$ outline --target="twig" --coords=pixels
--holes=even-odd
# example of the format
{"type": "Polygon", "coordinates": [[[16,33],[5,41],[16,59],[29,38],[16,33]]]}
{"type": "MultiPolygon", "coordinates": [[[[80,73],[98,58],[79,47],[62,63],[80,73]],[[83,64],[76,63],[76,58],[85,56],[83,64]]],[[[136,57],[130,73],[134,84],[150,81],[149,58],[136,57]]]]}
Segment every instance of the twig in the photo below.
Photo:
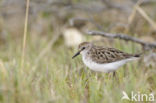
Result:
{"type": "Polygon", "coordinates": [[[98,31],[90,31],[86,34],[93,35],[97,35],[109,38],[116,38],[121,39],[127,41],[131,41],[142,45],[143,47],[148,48],[156,48],[156,42],[154,43],[148,43],[142,40],[128,35],[124,34],[117,33],[115,34],[109,33],[98,31]]]}
{"type": "Polygon", "coordinates": [[[21,70],[23,67],[25,57],[25,53],[26,43],[27,33],[28,21],[29,7],[29,0],[27,0],[26,9],[25,18],[24,31],[23,44],[22,50],[21,63],[21,70]]]}

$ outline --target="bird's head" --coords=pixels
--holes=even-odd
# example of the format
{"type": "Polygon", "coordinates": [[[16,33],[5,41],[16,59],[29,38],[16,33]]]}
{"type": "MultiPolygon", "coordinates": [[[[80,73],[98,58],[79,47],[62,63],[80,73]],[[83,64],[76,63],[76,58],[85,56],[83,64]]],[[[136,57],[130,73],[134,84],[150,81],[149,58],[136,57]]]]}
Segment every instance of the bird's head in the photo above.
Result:
{"type": "Polygon", "coordinates": [[[78,47],[78,52],[71,58],[74,58],[80,54],[86,53],[86,52],[92,48],[93,44],[89,42],[84,42],[80,43],[78,47]]]}

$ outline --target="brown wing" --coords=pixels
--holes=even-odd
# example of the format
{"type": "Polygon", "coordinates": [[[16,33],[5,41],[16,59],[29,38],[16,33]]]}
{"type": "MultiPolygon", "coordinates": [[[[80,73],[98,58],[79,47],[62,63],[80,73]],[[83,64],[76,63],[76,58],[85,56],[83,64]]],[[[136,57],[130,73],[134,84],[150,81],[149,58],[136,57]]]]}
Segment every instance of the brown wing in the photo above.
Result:
{"type": "Polygon", "coordinates": [[[97,61],[96,62],[101,64],[102,63],[108,63],[117,61],[128,58],[135,56],[134,55],[126,53],[123,52],[117,49],[111,48],[97,47],[96,47],[92,49],[92,53],[90,54],[92,58],[93,61],[97,61]]]}

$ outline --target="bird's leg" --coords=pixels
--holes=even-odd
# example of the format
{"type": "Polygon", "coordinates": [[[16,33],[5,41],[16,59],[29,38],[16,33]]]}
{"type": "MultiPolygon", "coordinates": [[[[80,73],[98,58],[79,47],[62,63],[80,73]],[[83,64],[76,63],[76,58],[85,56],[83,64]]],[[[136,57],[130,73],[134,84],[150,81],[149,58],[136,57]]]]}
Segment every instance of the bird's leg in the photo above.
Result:
{"type": "Polygon", "coordinates": [[[116,77],[116,72],[114,71],[113,73],[113,77],[116,77]]]}
{"type": "Polygon", "coordinates": [[[117,82],[119,82],[119,78],[118,80],[115,70],[113,73],[113,79],[117,82]]]}

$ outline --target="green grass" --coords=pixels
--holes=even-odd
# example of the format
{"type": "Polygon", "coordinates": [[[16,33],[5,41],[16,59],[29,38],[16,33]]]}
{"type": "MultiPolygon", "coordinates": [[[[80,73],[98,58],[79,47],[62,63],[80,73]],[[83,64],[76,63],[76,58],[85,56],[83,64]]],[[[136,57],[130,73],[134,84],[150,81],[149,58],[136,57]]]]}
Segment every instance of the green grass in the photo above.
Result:
{"type": "MultiPolygon", "coordinates": [[[[81,60],[81,56],[75,59],[71,59],[72,55],[77,51],[68,48],[62,44],[56,44],[37,62],[35,62],[38,57],[40,53],[48,44],[48,40],[45,36],[41,38],[37,36],[34,38],[28,37],[26,49],[25,60],[23,68],[20,68],[21,56],[21,41],[9,40],[5,45],[0,48],[0,103],[54,103],[52,102],[59,103],[88,103],[86,102],[93,103],[132,103],[126,100],[121,100],[122,95],[122,91],[125,91],[130,96],[131,91],[145,93],[152,93],[150,92],[156,93],[156,74],[155,67],[145,67],[143,62],[138,62],[136,61],[128,64],[120,68],[117,72],[117,78],[112,78],[111,74],[102,73],[94,72],[85,67],[81,60]]],[[[135,45],[131,43],[124,45],[126,43],[124,42],[116,41],[114,43],[114,47],[130,53],[136,52],[139,48],[135,45]]]]}

